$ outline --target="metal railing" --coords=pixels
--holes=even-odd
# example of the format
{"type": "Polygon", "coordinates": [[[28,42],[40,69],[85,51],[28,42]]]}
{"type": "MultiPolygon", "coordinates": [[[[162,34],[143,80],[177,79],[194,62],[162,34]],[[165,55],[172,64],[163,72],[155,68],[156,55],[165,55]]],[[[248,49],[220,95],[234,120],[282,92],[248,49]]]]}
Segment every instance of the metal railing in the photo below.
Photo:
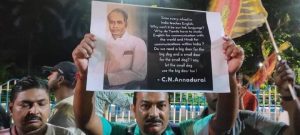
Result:
{"type": "Polygon", "coordinates": [[[9,98],[11,89],[16,83],[18,79],[13,79],[9,80],[6,82],[0,85],[0,105],[1,105],[5,108],[6,112],[8,112],[9,106],[9,98]],[[4,103],[2,102],[3,100],[4,102],[4,103]]]}
{"type": "MultiPolygon", "coordinates": [[[[192,118],[198,117],[207,105],[204,96],[200,93],[181,93],[178,92],[171,94],[170,122],[171,121],[175,123],[192,118]]],[[[279,97],[277,92],[276,94],[276,87],[272,85],[266,88],[269,90],[249,89],[254,93],[255,93],[260,103],[257,109],[257,112],[262,114],[267,117],[274,120],[278,120],[279,113],[283,111],[278,103],[279,97]],[[271,88],[275,89],[275,92],[271,93],[271,88]]],[[[135,120],[130,110],[126,110],[114,105],[110,105],[109,109],[109,113],[107,117],[108,121],[121,122],[126,122],[126,123],[135,121],[135,120]]],[[[9,102],[9,97],[12,86],[15,85],[18,79],[11,79],[5,83],[0,86],[0,103],[8,112],[9,102]]]]}

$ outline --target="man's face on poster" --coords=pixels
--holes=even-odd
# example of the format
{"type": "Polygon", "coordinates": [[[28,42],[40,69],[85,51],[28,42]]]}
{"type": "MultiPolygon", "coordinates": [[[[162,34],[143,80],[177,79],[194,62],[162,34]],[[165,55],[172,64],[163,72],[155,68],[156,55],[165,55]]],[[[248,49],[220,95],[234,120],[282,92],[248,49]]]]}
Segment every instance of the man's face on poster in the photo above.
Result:
{"type": "Polygon", "coordinates": [[[127,26],[127,21],[126,23],[125,18],[122,13],[117,12],[113,12],[108,16],[109,28],[111,33],[114,39],[122,37],[126,30],[127,26]]]}

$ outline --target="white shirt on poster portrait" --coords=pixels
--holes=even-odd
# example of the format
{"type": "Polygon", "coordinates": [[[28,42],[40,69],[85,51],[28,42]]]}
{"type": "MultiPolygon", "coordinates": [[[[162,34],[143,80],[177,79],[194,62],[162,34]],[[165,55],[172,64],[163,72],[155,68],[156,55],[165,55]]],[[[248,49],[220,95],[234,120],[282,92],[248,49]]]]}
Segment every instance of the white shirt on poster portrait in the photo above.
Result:
{"type": "Polygon", "coordinates": [[[132,35],[127,32],[125,32],[123,36],[120,38],[114,39],[110,33],[108,34],[107,39],[107,52],[104,71],[108,78],[110,86],[120,85],[123,85],[133,81],[141,81],[145,79],[147,72],[147,47],[145,43],[142,39],[132,35]]]}

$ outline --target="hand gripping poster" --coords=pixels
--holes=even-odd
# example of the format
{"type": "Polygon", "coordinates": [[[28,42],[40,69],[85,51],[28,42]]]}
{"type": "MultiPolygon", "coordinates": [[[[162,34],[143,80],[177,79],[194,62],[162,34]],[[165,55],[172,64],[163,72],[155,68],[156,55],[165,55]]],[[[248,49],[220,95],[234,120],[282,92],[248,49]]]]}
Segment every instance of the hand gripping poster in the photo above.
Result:
{"type": "Polygon", "coordinates": [[[196,92],[214,92],[218,93],[229,92],[228,68],[222,48],[224,33],[219,13],[165,8],[139,6],[104,2],[96,1],[92,1],[91,22],[91,26],[90,31],[96,36],[95,47],[93,54],[89,61],[88,71],[87,90],[96,91],[159,91],[164,92],[169,91],[196,92]]]}

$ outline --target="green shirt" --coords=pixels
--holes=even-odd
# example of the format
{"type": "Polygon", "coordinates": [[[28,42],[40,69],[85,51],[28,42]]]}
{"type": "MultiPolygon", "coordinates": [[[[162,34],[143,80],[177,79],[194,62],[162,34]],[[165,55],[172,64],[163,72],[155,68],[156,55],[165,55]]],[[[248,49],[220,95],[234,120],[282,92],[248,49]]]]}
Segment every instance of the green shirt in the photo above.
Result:
{"type": "MultiPolygon", "coordinates": [[[[139,128],[137,124],[130,125],[128,126],[124,124],[112,122],[107,121],[105,118],[101,117],[101,119],[103,127],[103,135],[140,135],[141,133],[139,128]]],[[[202,119],[192,119],[185,121],[182,122],[176,125],[179,128],[182,135],[191,135],[195,134],[197,135],[203,130],[205,126],[207,126],[213,115],[210,115],[202,119]]],[[[174,128],[170,126],[170,123],[163,134],[164,135],[175,135],[175,133],[173,130],[174,128]]]]}

